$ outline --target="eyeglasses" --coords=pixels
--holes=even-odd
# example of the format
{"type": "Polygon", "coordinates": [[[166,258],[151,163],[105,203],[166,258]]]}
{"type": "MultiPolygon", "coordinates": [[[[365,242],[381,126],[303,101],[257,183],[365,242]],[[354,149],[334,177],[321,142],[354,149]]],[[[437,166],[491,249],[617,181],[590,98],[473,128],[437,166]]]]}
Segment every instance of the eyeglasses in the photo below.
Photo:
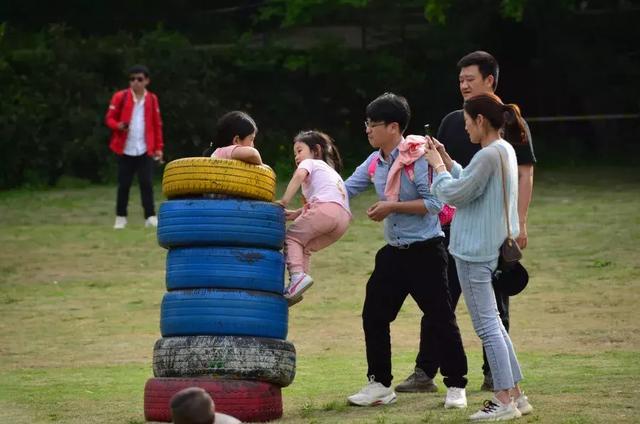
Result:
{"type": "Polygon", "coordinates": [[[129,77],[129,81],[132,82],[137,81],[139,82],[143,82],[144,81],[144,77],[129,77]]]}
{"type": "Polygon", "coordinates": [[[374,123],[367,120],[364,121],[365,129],[374,128],[378,126],[385,125],[386,125],[386,122],[383,121],[375,123],[374,123]]]}

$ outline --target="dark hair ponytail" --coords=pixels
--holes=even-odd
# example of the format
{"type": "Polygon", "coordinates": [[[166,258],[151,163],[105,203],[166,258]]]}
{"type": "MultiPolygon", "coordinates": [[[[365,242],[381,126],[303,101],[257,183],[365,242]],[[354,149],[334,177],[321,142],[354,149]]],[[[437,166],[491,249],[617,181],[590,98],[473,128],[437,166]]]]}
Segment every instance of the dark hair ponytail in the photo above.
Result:
{"type": "Polygon", "coordinates": [[[504,110],[503,114],[504,118],[504,122],[503,126],[504,130],[504,139],[508,141],[512,144],[526,144],[527,140],[524,121],[521,115],[519,106],[515,104],[504,105],[504,110]]]}
{"type": "Polygon", "coordinates": [[[217,121],[215,134],[213,140],[208,148],[203,153],[204,156],[210,156],[216,148],[223,147],[231,145],[235,136],[243,139],[257,131],[257,125],[251,116],[245,112],[241,111],[232,111],[225,114],[217,121]]]}
{"type": "Polygon", "coordinates": [[[471,118],[475,119],[478,115],[482,115],[490,124],[496,130],[504,129],[503,138],[511,144],[527,144],[527,139],[525,132],[525,125],[518,106],[514,104],[505,105],[498,96],[491,94],[482,94],[471,98],[465,101],[463,108],[471,118]]]}
{"type": "Polygon", "coordinates": [[[295,136],[293,141],[294,143],[299,142],[306,144],[314,154],[319,154],[321,159],[331,166],[336,172],[341,172],[343,166],[341,157],[333,139],[327,134],[323,132],[315,130],[310,130],[308,131],[302,131],[295,136]]]}

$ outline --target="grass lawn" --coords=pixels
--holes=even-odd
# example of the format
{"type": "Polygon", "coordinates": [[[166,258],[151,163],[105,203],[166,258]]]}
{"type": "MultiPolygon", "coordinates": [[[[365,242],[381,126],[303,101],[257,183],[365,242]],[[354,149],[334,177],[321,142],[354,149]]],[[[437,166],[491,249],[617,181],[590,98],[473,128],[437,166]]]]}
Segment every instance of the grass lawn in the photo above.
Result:
{"type": "MultiPolygon", "coordinates": [[[[159,306],[164,290],[164,250],[157,245],[154,231],[144,229],[137,189],[132,190],[129,229],[112,231],[115,186],[96,186],[40,191],[9,191],[0,194],[0,423],[143,423],[143,383],[151,376],[152,344],[159,338],[159,306]]],[[[640,176],[636,169],[590,169],[563,171],[538,170],[529,224],[530,243],[524,260],[532,276],[528,289],[512,300],[512,337],[525,374],[524,386],[536,411],[519,422],[551,423],[626,423],[639,422],[640,368],[640,176]]],[[[374,200],[371,192],[353,201],[354,221],[347,235],[338,243],[312,257],[312,274],[317,282],[305,296],[305,300],[290,311],[289,337],[297,348],[297,374],[294,383],[283,391],[285,411],[282,423],[387,423],[464,422],[488,395],[478,391],[481,381],[481,348],[463,303],[457,311],[470,366],[468,393],[470,409],[463,411],[443,410],[444,385],[438,394],[400,395],[395,405],[377,408],[348,407],[344,399],[365,384],[366,365],[360,315],[366,280],[372,269],[374,252],[383,244],[381,225],[367,220],[363,210],[374,200]]],[[[396,384],[411,372],[418,343],[420,312],[410,298],[392,326],[393,361],[396,384]]]]}

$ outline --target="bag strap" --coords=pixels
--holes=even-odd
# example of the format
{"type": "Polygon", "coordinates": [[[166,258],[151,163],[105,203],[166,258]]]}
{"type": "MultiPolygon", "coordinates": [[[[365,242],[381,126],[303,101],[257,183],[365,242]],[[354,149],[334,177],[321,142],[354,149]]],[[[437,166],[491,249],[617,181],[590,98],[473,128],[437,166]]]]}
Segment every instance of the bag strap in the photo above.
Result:
{"type": "Polygon", "coordinates": [[[505,174],[504,163],[502,154],[500,150],[497,146],[493,146],[498,150],[498,152],[500,159],[500,166],[502,181],[503,200],[505,213],[505,217],[508,234],[508,238],[511,238],[511,233],[509,220],[508,207],[507,195],[506,190],[506,178],[505,174]]]}

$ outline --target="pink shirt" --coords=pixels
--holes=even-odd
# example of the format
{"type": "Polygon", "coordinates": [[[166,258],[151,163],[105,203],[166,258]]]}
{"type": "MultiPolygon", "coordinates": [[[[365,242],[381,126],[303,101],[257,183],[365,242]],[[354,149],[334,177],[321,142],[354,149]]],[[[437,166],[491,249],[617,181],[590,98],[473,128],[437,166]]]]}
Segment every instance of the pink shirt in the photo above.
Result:
{"type": "Polygon", "coordinates": [[[349,202],[343,179],[335,170],[322,160],[312,159],[305,159],[299,164],[298,168],[305,169],[309,174],[302,184],[302,192],[308,203],[317,202],[325,203],[330,202],[337,203],[350,213],[349,202]]]}
{"type": "Polygon", "coordinates": [[[224,146],[226,147],[217,148],[213,153],[211,157],[213,157],[223,159],[232,159],[231,155],[232,155],[233,150],[238,147],[240,146],[235,144],[234,145],[224,146]]]}

